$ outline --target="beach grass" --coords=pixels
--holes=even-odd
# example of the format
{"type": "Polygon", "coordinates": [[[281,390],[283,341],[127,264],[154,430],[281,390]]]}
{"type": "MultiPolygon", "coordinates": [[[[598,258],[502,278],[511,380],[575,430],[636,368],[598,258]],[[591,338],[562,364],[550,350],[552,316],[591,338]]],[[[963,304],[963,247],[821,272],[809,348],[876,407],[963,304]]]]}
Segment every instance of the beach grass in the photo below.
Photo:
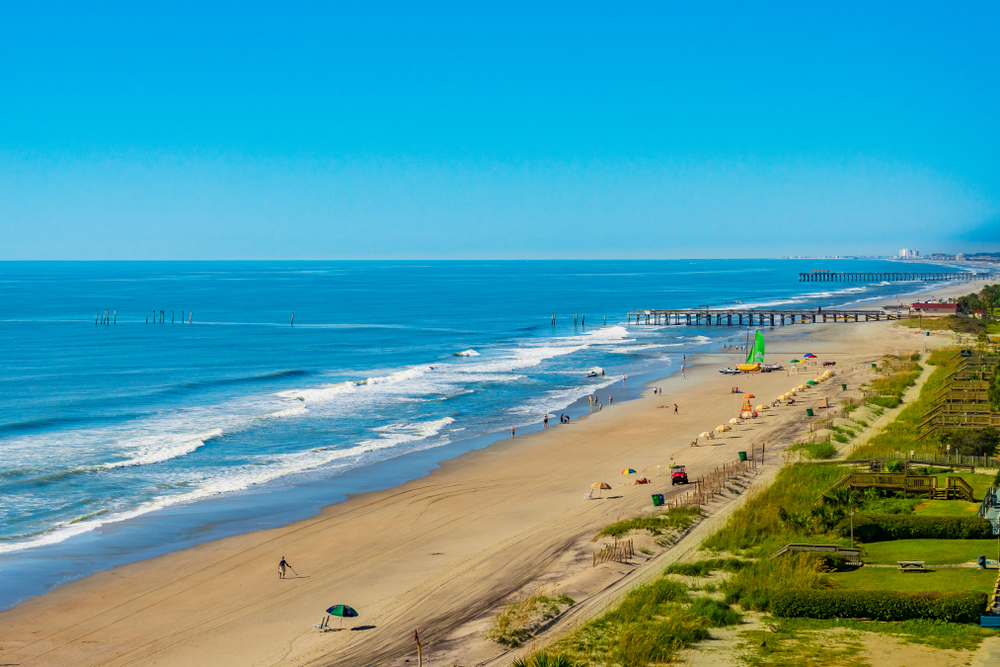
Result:
{"type": "Polygon", "coordinates": [[[616,522],[602,529],[594,538],[606,537],[620,538],[633,531],[646,531],[655,536],[660,535],[669,530],[681,532],[690,527],[702,514],[702,510],[698,507],[687,506],[672,508],[664,512],[648,516],[636,517],[616,522]]]}
{"type": "Polygon", "coordinates": [[[506,646],[518,647],[532,637],[532,629],[541,623],[558,615],[564,609],[576,603],[566,595],[550,596],[541,591],[530,595],[522,595],[506,606],[495,616],[489,629],[485,634],[486,638],[506,646]]]}

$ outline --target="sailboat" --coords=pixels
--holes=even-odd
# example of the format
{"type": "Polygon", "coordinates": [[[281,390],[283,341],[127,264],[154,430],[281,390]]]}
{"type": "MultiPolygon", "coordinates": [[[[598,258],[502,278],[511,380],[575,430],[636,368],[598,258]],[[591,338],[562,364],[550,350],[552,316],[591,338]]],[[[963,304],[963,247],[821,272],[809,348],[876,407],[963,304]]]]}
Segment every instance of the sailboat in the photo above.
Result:
{"type": "Polygon", "coordinates": [[[755,337],[755,341],[753,345],[750,349],[745,363],[738,365],[737,369],[741,371],[748,372],[756,371],[760,370],[764,358],[765,350],[765,346],[763,334],[758,330],[755,337]]]}

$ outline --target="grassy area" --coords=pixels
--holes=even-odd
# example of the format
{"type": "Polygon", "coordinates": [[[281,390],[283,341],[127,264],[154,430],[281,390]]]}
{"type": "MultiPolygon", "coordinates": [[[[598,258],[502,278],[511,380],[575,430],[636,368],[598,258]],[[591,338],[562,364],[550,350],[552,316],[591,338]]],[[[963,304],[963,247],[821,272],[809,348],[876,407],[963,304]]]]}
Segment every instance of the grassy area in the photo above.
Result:
{"type": "Polygon", "coordinates": [[[542,593],[520,597],[505,607],[495,616],[490,628],[486,633],[487,638],[503,645],[517,647],[532,637],[532,628],[543,622],[556,616],[564,609],[572,605],[576,602],[564,594],[553,598],[542,593]]]}
{"type": "Polygon", "coordinates": [[[953,315],[942,317],[910,318],[899,320],[899,325],[929,331],[952,331],[975,335],[979,335],[986,332],[986,324],[984,320],[953,315]]]}
{"type": "MultiPolygon", "coordinates": [[[[980,540],[955,540],[915,539],[879,542],[864,545],[864,563],[894,564],[899,560],[925,560],[928,565],[937,564],[954,564],[974,562],[979,554],[991,559],[996,559],[998,544],[996,539],[980,540]]],[[[993,570],[993,578],[996,579],[997,572],[993,570]]]]}
{"type": "Polygon", "coordinates": [[[709,628],[738,624],[742,617],[725,603],[705,598],[691,600],[683,583],[662,578],[647,584],[633,588],[618,607],[579,628],[566,638],[551,647],[552,654],[566,656],[576,663],[590,665],[620,665],[627,667],[667,663],[674,661],[680,649],[709,637],[709,628]]]}
{"type": "Polygon", "coordinates": [[[804,456],[814,460],[830,459],[834,458],[838,452],[837,448],[829,443],[819,443],[808,442],[804,443],[797,443],[788,449],[789,451],[797,453],[801,450],[804,456]]]}
{"type": "Polygon", "coordinates": [[[914,509],[914,514],[921,515],[946,516],[972,516],[976,515],[980,506],[980,502],[967,502],[960,500],[952,500],[950,501],[938,500],[920,502],[914,509]]]}
{"type": "Polygon", "coordinates": [[[703,513],[699,507],[677,507],[658,514],[633,518],[614,523],[601,530],[594,538],[605,536],[620,538],[632,531],[646,530],[653,535],[659,535],[668,530],[684,531],[703,513]]]}
{"type": "Polygon", "coordinates": [[[919,424],[923,421],[925,413],[934,406],[934,396],[943,388],[946,377],[956,369],[960,358],[957,350],[939,350],[931,353],[927,363],[936,367],[927,380],[918,397],[901,411],[899,415],[879,433],[872,437],[865,445],[855,448],[851,453],[851,458],[868,458],[894,452],[914,450],[918,453],[939,451],[940,441],[933,436],[917,442],[919,424]]]}
{"type": "Polygon", "coordinates": [[[834,579],[844,588],[870,590],[889,590],[910,593],[918,593],[930,591],[944,592],[965,591],[979,591],[991,593],[997,580],[997,570],[980,570],[976,568],[954,568],[940,569],[930,572],[915,572],[901,573],[897,568],[874,568],[864,567],[853,571],[832,573],[828,576],[834,579]]]}
{"type": "MultiPolygon", "coordinates": [[[[754,493],[743,507],[735,511],[725,526],[706,540],[702,546],[710,550],[755,556],[768,555],[788,543],[808,541],[810,536],[826,532],[819,520],[810,511],[820,494],[831,486],[843,476],[844,471],[837,466],[825,465],[791,465],[782,469],[773,484],[762,491],[754,493]]],[[[847,543],[836,538],[823,541],[847,543]]]]}
{"type": "Polygon", "coordinates": [[[778,631],[746,631],[741,633],[748,651],[744,661],[751,666],[777,665],[793,667],[826,667],[830,665],[871,665],[860,654],[862,633],[873,633],[890,637],[909,643],[919,643],[933,648],[972,651],[976,650],[984,638],[998,636],[996,631],[969,625],[947,624],[920,620],[897,622],[873,622],[842,620],[823,620],[802,618],[788,619],[768,619],[769,624],[778,631]],[[836,631],[840,648],[832,650],[830,646],[831,631],[836,631]]]}
{"type": "Polygon", "coordinates": [[[734,558],[725,558],[723,559],[713,559],[684,563],[674,563],[667,567],[664,574],[677,574],[695,577],[704,577],[710,575],[713,571],[720,570],[732,572],[739,571],[751,563],[751,561],[734,558]]]}

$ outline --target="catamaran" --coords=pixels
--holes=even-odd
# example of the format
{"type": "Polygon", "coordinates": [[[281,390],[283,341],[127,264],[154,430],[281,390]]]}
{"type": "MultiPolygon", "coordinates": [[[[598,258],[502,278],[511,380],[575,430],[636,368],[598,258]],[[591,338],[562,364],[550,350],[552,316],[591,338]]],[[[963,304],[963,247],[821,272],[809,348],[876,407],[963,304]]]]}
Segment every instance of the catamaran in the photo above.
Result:
{"type": "Polygon", "coordinates": [[[746,362],[737,366],[738,371],[751,372],[760,370],[762,364],[764,359],[765,350],[765,346],[763,334],[757,329],[754,343],[748,352],[746,362]]]}

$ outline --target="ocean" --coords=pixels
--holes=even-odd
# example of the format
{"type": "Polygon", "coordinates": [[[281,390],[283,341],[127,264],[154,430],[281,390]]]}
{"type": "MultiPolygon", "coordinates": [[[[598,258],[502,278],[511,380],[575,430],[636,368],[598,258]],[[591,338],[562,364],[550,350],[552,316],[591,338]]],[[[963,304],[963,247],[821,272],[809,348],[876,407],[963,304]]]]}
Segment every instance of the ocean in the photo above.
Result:
{"type": "MultiPolygon", "coordinates": [[[[0,396],[0,610],[78,576],[228,534],[276,525],[307,516],[353,492],[397,484],[424,474],[440,461],[519,432],[535,431],[544,415],[585,413],[589,394],[627,399],[644,380],[673,373],[686,357],[747,335],[740,328],[634,326],[624,322],[628,308],[717,307],[840,306],[914,290],[915,284],[799,283],[799,271],[899,270],[899,263],[851,260],[761,260],[579,261],[343,262],[172,262],[0,263],[0,396]],[[633,379],[622,389],[622,374],[633,379]]],[[[911,261],[906,269],[931,268],[911,261]]]]}

